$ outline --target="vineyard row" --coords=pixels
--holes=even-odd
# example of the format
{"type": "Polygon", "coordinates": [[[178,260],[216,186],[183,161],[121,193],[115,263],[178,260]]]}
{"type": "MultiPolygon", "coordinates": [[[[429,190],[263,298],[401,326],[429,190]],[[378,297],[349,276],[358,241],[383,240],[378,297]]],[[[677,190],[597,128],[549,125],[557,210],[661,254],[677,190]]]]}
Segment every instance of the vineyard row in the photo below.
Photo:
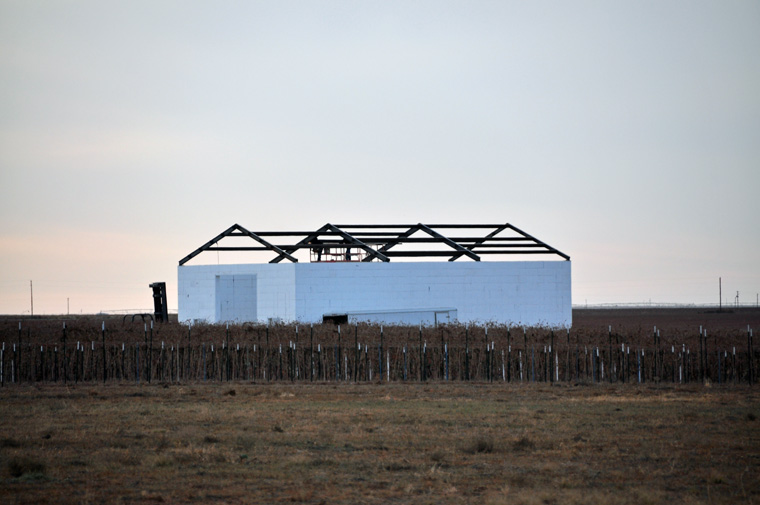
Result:
{"type": "Polygon", "coordinates": [[[101,342],[67,342],[65,329],[61,343],[44,345],[16,342],[3,342],[0,351],[0,385],[30,382],[96,382],[123,381],[142,382],[247,381],[259,382],[278,381],[450,381],[523,382],[609,382],[624,383],[673,382],[752,383],[756,381],[758,355],[753,348],[751,330],[747,334],[746,348],[708,348],[708,338],[700,336],[698,348],[693,349],[686,345],[663,345],[655,333],[652,346],[642,347],[611,341],[594,346],[555,341],[554,333],[545,345],[523,342],[470,341],[468,336],[452,345],[444,339],[434,344],[422,339],[402,345],[385,343],[381,330],[379,342],[359,342],[358,335],[329,344],[315,343],[312,336],[305,341],[270,342],[268,330],[264,343],[229,343],[229,330],[221,343],[181,344],[154,343],[152,336],[143,343],[117,344],[106,342],[104,329],[101,342]]]}

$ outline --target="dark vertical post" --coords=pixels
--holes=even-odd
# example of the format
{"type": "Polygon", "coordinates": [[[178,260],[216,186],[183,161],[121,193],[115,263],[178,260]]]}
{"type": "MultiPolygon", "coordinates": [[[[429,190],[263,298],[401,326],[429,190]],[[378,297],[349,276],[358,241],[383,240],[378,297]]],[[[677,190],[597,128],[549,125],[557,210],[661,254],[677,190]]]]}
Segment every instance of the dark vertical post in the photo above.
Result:
{"type": "Polygon", "coordinates": [[[78,383],[79,379],[79,341],[77,341],[77,342],[74,354],[74,378],[75,384],[78,383]]]}
{"type": "Polygon", "coordinates": [[[511,333],[509,327],[507,330],[507,353],[506,374],[506,378],[507,382],[511,382],[511,333]]]}
{"type": "Polygon", "coordinates": [[[441,370],[441,377],[446,377],[447,381],[446,372],[446,347],[444,337],[443,329],[441,326],[440,331],[441,342],[440,347],[440,354],[442,358],[440,370],[441,370]]]}
{"type": "Polygon", "coordinates": [[[318,370],[317,369],[318,374],[317,375],[319,380],[323,380],[324,379],[323,374],[323,369],[321,355],[321,344],[318,344],[317,354],[318,370]]]}
{"type": "Polygon", "coordinates": [[[309,359],[309,373],[310,381],[314,380],[313,374],[314,370],[313,355],[313,323],[310,326],[310,336],[309,359]]]}
{"type": "Polygon", "coordinates": [[[656,357],[655,362],[656,374],[658,378],[658,381],[662,381],[664,373],[664,368],[663,357],[661,353],[661,339],[660,332],[658,329],[656,332],[656,346],[655,344],[656,352],[656,357]]]}
{"type": "Polygon", "coordinates": [[[383,355],[384,333],[384,329],[381,324],[380,331],[380,336],[379,353],[378,360],[379,374],[379,378],[382,379],[383,371],[383,355]]]}
{"type": "Polygon", "coordinates": [[[354,363],[354,369],[353,378],[356,383],[359,379],[359,362],[360,350],[358,342],[358,322],[355,326],[355,333],[354,352],[355,356],[354,363]]]}
{"type": "MultiPolygon", "coordinates": [[[[16,382],[20,383],[21,381],[20,369],[21,363],[20,357],[21,349],[21,323],[19,320],[18,329],[18,344],[14,352],[15,368],[16,378],[16,382]]],[[[31,280],[30,283],[31,286],[31,280]]]]}
{"type": "Polygon", "coordinates": [[[202,353],[203,378],[204,383],[207,379],[207,375],[206,356],[206,348],[205,343],[202,343],[201,349],[202,353]]]}
{"type": "Polygon", "coordinates": [[[566,335],[567,337],[566,369],[566,373],[565,374],[566,380],[568,383],[571,379],[571,356],[570,335],[570,331],[568,327],[566,335]]]}
{"type": "Polygon", "coordinates": [[[68,382],[67,381],[67,372],[68,364],[66,352],[66,341],[67,333],[66,324],[64,321],[63,326],[63,337],[62,335],[63,343],[63,373],[64,383],[68,382]]]}
{"type": "Polygon", "coordinates": [[[447,343],[444,343],[444,351],[445,373],[445,380],[448,381],[449,379],[449,357],[447,343]]]}
{"type": "Polygon", "coordinates": [[[699,368],[700,380],[703,384],[707,380],[706,361],[706,331],[700,327],[700,345],[699,364],[699,368]]]}
{"type": "Polygon", "coordinates": [[[465,326],[465,380],[470,381],[469,355],[469,329],[467,323],[465,326]]]}
{"type": "Polygon", "coordinates": [[[487,325],[484,329],[484,341],[486,345],[485,360],[485,366],[486,378],[490,383],[491,377],[491,352],[490,345],[488,342],[488,328],[487,325]]]}
{"type": "Polygon", "coordinates": [[[709,353],[707,336],[707,332],[706,327],[703,332],[704,346],[704,360],[705,380],[711,380],[711,377],[709,365],[709,353]]]}
{"type": "Polygon", "coordinates": [[[423,345],[422,352],[422,380],[425,381],[427,380],[427,364],[426,341],[423,345]]]}
{"type": "Polygon", "coordinates": [[[294,356],[294,373],[296,378],[300,378],[300,373],[301,371],[299,367],[298,353],[297,348],[298,348],[299,328],[296,324],[295,331],[294,356]]]}
{"type": "Polygon", "coordinates": [[[407,347],[405,344],[403,347],[403,367],[404,365],[403,374],[403,380],[406,381],[407,379],[407,347]]]}
{"type": "Polygon", "coordinates": [[[748,326],[748,334],[747,332],[748,339],[748,379],[750,387],[753,383],[753,377],[754,373],[753,366],[753,356],[752,333],[752,329],[748,326]]]}
{"type": "Polygon", "coordinates": [[[45,355],[44,350],[44,346],[40,345],[40,363],[38,373],[35,375],[37,376],[39,381],[43,381],[44,383],[45,377],[45,362],[44,357],[45,355]]]}
{"type": "Polygon", "coordinates": [[[105,325],[103,320],[102,327],[102,342],[103,372],[103,382],[105,385],[107,377],[106,360],[106,355],[105,332],[105,325]]]}
{"type": "Polygon", "coordinates": [[[423,355],[422,332],[422,326],[420,323],[419,330],[419,361],[420,371],[419,378],[420,376],[420,381],[424,381],[424,368],[423,355]]]}
{"type": "Polygon", "coordinates": [[[230,381],[231,369],[230,360],[229,337],[230,332],[229,331],[229,323],[227,323],[226,326],[225,336],[226,340],[225,349],[225,361],[226,359],[225,368],[225,373],[227,381],[230,381]]]}
{"type": "MultiPolygon", "coordinates": [[[[166,357],[165,350],[165,343],[162,339],[161,343],[161,347],[159,355],[159,361],[157,369],[158,380],[161,381],[165,380],[165,360],[166,362],[165,355],[166,357]]],[[[171,369],[170,371],[170,379],[171,377],[171,369]]]]}
{"type": "Polygon", "coordinates": [[[611,324],[608,327],[608,368],[607,372],[610,382],[614,381],[613,380],[613,372],[612,374],[613,368],[612,361],[613,357],[612,346],[612,341],[611,324]]]}
{"type": "Polygon", "coordinates": [[[341,372],[342,354],[342,339],[341,328],[338,324],[338,342],[336,358],[336,380],[340,380],[341,376],[340,370],[341,372]]]}
{"type": "Polygon", "coordinates": [[[192,326],[188,325],[187,347],[185,353],[187,356],[186,366],[185,379],[189,381],[190,375],[190,371],[191,361],[190,363],[191,355],[190,351],[191,347],[191,330],[192,326]]]}
{"type": "Polygon", "coordinates": [[[152,379],[152,362],[153,348],[152,344],[153,338],[153,326],[154,322],[151,319],[150,332],[150,337],[148,349],[148,357],[147,355],[148,361],[148,383],[150,383],[152,379]]]}
{"type": "Polygon", "coordinates": [[[33,353],[34,347],[31,343],[31,328],[27,328],[27,338],[28,360],[28,378],[30,383],[34,380],[33,371],[33,353]]]}
{"type": "Polygon", "coordinates": [[[575,352],[576,358],[576,370],[575,379],[576,381],[580,380],[580,363],[579,348],[577,344],[576,345],[576,354],[575,352]]]}
{"type": "MultiPolygon", "coordinates": [[[[551,341],[550,350],[550,369],[553,368],[556,360],[555,358],[556,354],[555,339],[554,331],[551,329],[550,336],[550,343],[551,341]]],[[[556,377],[552,370],[550,370],[550,382],[554,382],[556,377]]]]}
{"type": "Polygon", "coordinates": [[[269,323],[267,323],[266,330],[266,339],[265,362],[265,372],[267,381],[270,381],[271,374],[270,359],[270,354],[269,331],[269,323]]]}

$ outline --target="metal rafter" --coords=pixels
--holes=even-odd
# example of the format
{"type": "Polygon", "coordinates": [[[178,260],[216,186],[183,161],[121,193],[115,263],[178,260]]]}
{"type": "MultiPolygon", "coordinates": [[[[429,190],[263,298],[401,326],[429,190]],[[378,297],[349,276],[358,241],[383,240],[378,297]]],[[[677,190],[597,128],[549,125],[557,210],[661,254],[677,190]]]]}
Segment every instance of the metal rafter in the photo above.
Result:
{"type": "MultiPolygon", "coordinates": [[[[418,226],[420,230],[424,231],[434,237],[439,239],[446,244],[455,249],[461,254],[465,254],[476,261],[480,261],[480,258],[477,254],[446,237],[435,231],[429,227],[419,222],[418,226]]],[[[449,261],[453,261],[454,258],[449,261]]]]}
{"type": "MultiPolygon", "coordinates": [[[[475,241],[472,245],[464,246],[468,249],[471,250],[477,247],[482,245],[489,239],[493,238],[493,237],[507,228],[507,225],[505,225],[496,228],[496,229],[484,237],[475,241]]],[[[451,257],[448,261],[453,262],[464,254],[461,252],[451,257]]]]}
{"type": "Polygon", "coordinates": [[[538,244],[542,245],[552,252],[562,257],[566,260],[570,260],[569,256],[552,247],[510,224],[507,226],[514,231],[533,241],[538,244]]]}
{"type": "Polygon", "coordinates": [[[364,251],[366,255],[361,261],[377,260],[387,262],[393,257],[447,257],[450,262],[465,256],[475,261],[481,261],[481,255],[516,255],[555,254],[569,261],[569,256],[530,235],[510,224],[409,224],[335,225],[328,223],[315,231],[272,231],[252,232],[237,224],[232,226],[180,260],[179,264],[183,265],[204,251],[270,251],[277,254],[269,263],[277,263],[285,259],[295,263],[299,260],[292,254],[302,249],[333,248],[346,248],[355,247],[364,251]],[[259,246],[232,247],[220,246],[218,241],[231,236],[246,236],[258,242],[259,246]],[[390,250],[401,244],[442,244],[453,249],[449,251],[426,248],[422,250],[390,250]],[[490,229],[489,234],[477,236],[464,236],[456,231],[467,230],[472,231],[490,229]],[[288,237],[275,239],[279,244],[271,243],[262,237],[288,237]],[[428,236],[420,237],[411,237],[419,230],[428,236]],[[511,232],[512,236],[498,237],[501,232],[511,232]],[[455,233],[444,235],[438,230],[451,230],[455,233]],[[294,243],[292,238],[302,238],[294,243]]]}
{"type": "MultiPolygon", "coordinates": [[[[275,245],[273,245],[256,234],[246,229],[238,224],[235,224],[199,248],[180,260],[179,265],[183,265],[203,251],[213,249],[213,244],[217,243],[223,238],[230,236],[236,236],[245,235],[255,240],[267,248],[276,251],[280,253],[292,261],[297,262],[298,260],[275,245]]],[[[241,248],[217,248],[217,250],[238,250],[241,248]]]]}
{"type": "MultiPolygon", "coordinates": [[[[301,248],[305,245],[309,244],[321,234],[325,232],[329,224],[325,225],[316,231],[308,234],[305,238],[300,241],[294,246],[286,249],[287,253],[292,253],[301,248]]],[[[269,262],[271,263],[277,263],[288,256],[282,253],[269,262]]]]}
{"type": "Polygon", "coordinates": [[[363,242],[361,241],[337,227],[328,223],[326,226],[333,230],[337,234],[344,238],[347,243],[352,244],[362,249],[367,252],[368,256],[366,257],[373,257],[385,262],[390,262],[389,258],[380,252],[373,249],[363,242]]]}
{"type": "MultiPolygon", "coordinates": [[[[381,247],[378,250],[379,253],[385,253],[391,248],[398,244],[403,240],[406,239],[420,229],[416,226],[411,226],[407,231],[388,241],[381,247]]],[[[368,261],[366,257],[363,261],[368,261]]]]}

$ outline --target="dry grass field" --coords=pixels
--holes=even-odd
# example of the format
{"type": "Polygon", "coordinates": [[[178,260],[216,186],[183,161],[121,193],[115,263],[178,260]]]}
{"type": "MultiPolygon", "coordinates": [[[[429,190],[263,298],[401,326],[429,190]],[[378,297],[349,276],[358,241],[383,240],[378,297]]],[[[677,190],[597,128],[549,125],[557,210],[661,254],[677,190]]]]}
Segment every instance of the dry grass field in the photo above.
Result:
{"type": "Polygon", "coordinates": [[[431,503],[535,504],[684,503],[760,503],[760,397],[756,386],[591,384],[418,383],[364,384],[258,384],[230,383],[68,385],[56,384],[15,384],[0,388],[0,503],[431,503]]]}
{"type": "MultiPolygon", "coordinates": [[[[445,341],[462,358],[463,327],[437,329],[385,328],[385,343],[390,349],[430,342],[431,376],[413,372],[415,354],[411,352],[409,381],[398,378],[382,383],[357,371],[339,382],[274,374],[284,366],[273,353],[271,383],[261,377],[263,362],[258,365],[255,384],[220,372],[223,354],[217,354],[207,383],[191,365],[201,359],[200,346],[242,345],[274,352],[298,337],[293,326],[242,325],[237,327],[158,325],[150,345],[145,324],[111,317],[103,334],[101,316],[23,319],[16,316],[0,316],[0,339],[5,345],[0,366],[0,503],[308,503],[312,504],[395,503],[459,504],[760,503],[760,391],[750,380],[748,356],[759,358],[745,328],[760,325],[760,308],[721,312],[697,309],[575,309],[573,330],[566,338],[556,337],[560,371],[567,352],[599,345],[603,356],[611,341],[647,349],[646,358],[653,356],[653,325],[662,330],[661,348],[691,349],[693,374],[688,381],[669,381],[668,366],[676,364],[666,352],[664,380],[656,379],[651,361],[643,383],[635,382],[635,373],[592,382],[588,373],[560,375],[560,381],[506,380],[497,360],[495,381],[483,382],[484,350],[491,339],[498,350],[543,348],[553,340],[545,328],[511,335],[502,327],[471,329],[473,382],[462,381],[462,360],[452,363],[452,381],[442,380],[440,349],[445,341]],[[698,374],[699,325],[709,328],[709,374],[703,384],[698,374]],[[140,346],[140,383],[121,369],[140,346]],[[163,341],[188,346],[180,361],[160,350],[163,341]],[[68,362],[53,352],[65,346],[62,322],[68,323],[68,362]],[[716,351],[736,349],[738,359],[720,362],[716,351]],[[145,352],[150,347],[152,356],[147,381],[145,352]],[[108,381],[102,382],[102,362],[108,362],[108,381]],[[75,354],[74,342],[90,343],[75,354]],[[124,341],[133,351],[118,353],[124,341]],[[68,383],[59,369],[67,363],[68,383]]],[[[381,344],[379,327],[360,326],[341,335],[333,325],[314,327],[314,343],[354,349],[357,341],[371,346],[381,344]]],[[[301,366],[312,334],[303,329],[299,339],[301,366]]]]}

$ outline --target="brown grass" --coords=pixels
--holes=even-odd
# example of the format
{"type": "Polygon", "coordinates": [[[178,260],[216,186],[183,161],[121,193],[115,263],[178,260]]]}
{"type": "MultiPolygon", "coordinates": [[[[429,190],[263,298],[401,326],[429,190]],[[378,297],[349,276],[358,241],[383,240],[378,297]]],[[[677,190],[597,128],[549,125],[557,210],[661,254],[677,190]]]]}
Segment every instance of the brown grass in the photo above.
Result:
{"type": "Polygon", "coordinates": [[[121,385],[64,387],[59,385],[5,387],[0,392],[0,502],[5,503],[477,503],[497,504],[570,503],[756,503],[760,498],[760,432],[758,392],[749,387],[579,386],[477,384],[253,385],[195,384],[168,387],[121,385]]]}

